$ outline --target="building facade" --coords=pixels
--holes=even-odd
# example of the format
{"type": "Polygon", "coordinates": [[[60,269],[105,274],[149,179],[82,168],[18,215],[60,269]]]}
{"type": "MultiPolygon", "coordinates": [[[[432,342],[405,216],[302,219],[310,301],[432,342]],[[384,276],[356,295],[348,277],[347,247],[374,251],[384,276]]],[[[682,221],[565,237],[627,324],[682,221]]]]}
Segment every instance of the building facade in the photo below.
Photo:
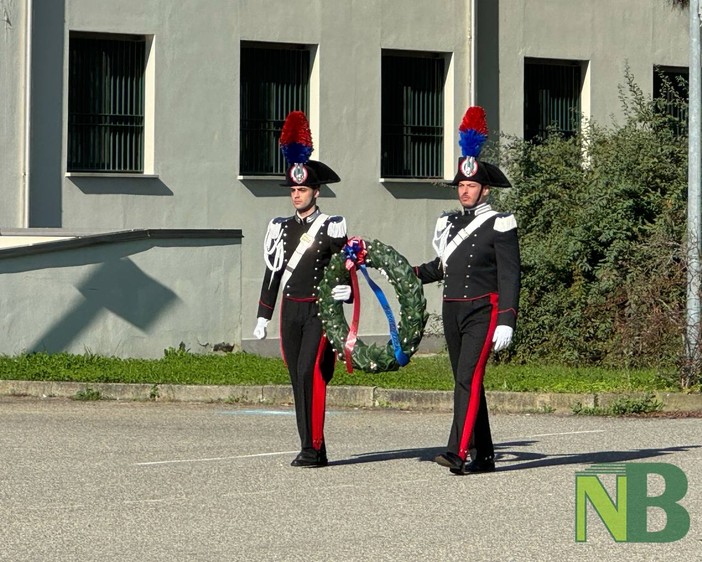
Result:
{"type": "MultiPolygon", "coordinates": [[[[235,294],[217,296],[230,317],[222,319],[208,337],[265,353],[275,353],[278,347],[250,341],[263,271],[262,244],[268,219],[292,214],[287,190],[279,185],[283,164],[275,141],[287,111],[300,108],[309,115],[315,147],[314,157],[332,166],[343,181],[323,189],[319,204],[325,213],[346,215],[350,234],[386,242],[415,264],[432,258],[431,239],[436,216],[456,206],[454,191],[437,185],[453,175],[458,153],[456,130],[466,108],[473,103],[485,106],[492,135],[532,136],[554,123],[566,129],[579,126],[581,116],[605,122],[619,113],[618,87],[628,64],[645,91],[653,91],[654,66],[684,73],[687,63],[688,13],[666,0],[589,0],[327,0],[0,0],[4,20],[0,56],[0,152],[3,156],[0,171],[0,238],[34,232],[69,237],[136,229],[235,230],[244,234],[237,255],[235,294]]],[[[368,292],[361,320],[361,335],[386,337],[387,323],[368,292]]],[[[439,312],[439,287],[427,287],[430,312],[439,312]]],[[[1,353],[16,353],[39,344],[6,344],[1,353]]],[[[45,304],[47,316],[69,314],[49,301],[45,304]]],[[[193,274],[185,260],[179,269],[185,277],[193,274]]],[[[114,345],[121,355],[130,355],[129,347],[114,345]]],[[[41,261],[33,256],[33,267],[42,269],[41,261]]],[[[71,345],[80,346],[80,329],[71,345]]],[[[269,339],[278,335],[272,323],[269,339]]]]}

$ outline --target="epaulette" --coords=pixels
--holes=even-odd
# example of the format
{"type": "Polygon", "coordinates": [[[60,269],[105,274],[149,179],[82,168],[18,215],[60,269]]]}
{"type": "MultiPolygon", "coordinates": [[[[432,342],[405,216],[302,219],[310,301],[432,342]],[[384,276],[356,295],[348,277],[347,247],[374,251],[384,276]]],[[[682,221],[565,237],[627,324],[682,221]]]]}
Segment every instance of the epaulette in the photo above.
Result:
{"type": "Polygon", "coordinates": [[[327,233],[330,237],[335,238],[341,238],[347,235],[347,228],[345,218],[342,216],[334,215],[329,217],[328,222],[327,229],[327,233]]]}
{"type": "Polygon", "coordinates": [[[513,214],[505,213],[497,216],[494,223],[494,230],[501,232],[506,232],[511,230],[517,228],[517,224],[516,219],[513,214]]]}

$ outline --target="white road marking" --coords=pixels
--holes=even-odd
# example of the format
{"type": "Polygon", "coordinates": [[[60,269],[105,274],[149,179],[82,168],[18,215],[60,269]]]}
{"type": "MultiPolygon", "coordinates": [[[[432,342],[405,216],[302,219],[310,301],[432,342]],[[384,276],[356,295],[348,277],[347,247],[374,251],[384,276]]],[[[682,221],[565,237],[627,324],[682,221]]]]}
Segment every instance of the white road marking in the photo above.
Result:
{"type": "Polygon", "coordinates": [[[588,430],[586,431],[577,431],[567,432],[553,433],[537,434],[526,437],[540,437],[550,436],[573,435],[579,434],[596,433],[602,433],[606,430],[588,430]]]}
{"type": "Polygon", "coordinates": [[[277,410],[265,410],[227,410],[217,411],[216,414],[221,415],[271,415],[276,416],[280,415],[285,416],[290,416],[295,414],[295,412],[291,410],[287,411],[277,410]]]}
{"type": "Polygon", "coordinates": [[[195,459],[181,459],[157,461],[135,463],[135,466],[146,466],[167,464],[184,463],[207,462],[211,462],[218,461],[260,457],[280,455],[285,455],[298,453],[300,451],[282,451],[278,452],[264,453],[224,457],[218,457],[195,459]]]}

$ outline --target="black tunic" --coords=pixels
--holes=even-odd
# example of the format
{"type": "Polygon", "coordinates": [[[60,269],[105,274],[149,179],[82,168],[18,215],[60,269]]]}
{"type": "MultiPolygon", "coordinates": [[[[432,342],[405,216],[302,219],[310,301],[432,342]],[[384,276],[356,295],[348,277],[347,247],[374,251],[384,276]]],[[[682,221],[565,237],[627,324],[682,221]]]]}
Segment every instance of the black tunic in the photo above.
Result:
{"type": "MultiPolygon", "coordinates": [[[[317,300],[319,284],[332,255],[339,252],[346,242],[345,225],[341,236],[330,236],[329,231],[335,231],[334,225],[341,225],[344,220],[342,216],[330,216],[317,234],[313,244],[303,255],[282,291],[283,297],[295,300],[317,300]]],[[[283,265],[276,273],[267,268],[263,280],[258,309],[258,316],[271,320],[276,302],[281,280],[286,267],[297,247],[303,234],[308,232],[316,214],[303,221],[296,216],[274,219],[269,226],[281,227],[281,242],[283,249],[283,265]]]]}
{"type": "MultiPolygon", "coordinates": [[[[458,301],[484,298],[493,292],[498,294],[498,325],[505,325],[515,328],[519,302],[520,282],[520,256],[516,225],[512,214],[500,213],[489,219],[458,246],[448,259],[447,263],[443,266],[439,257],[416,268],[415,272],[424,284],[444,279],[443,301],[458,301]]],[[[489,205],[484,204],[463,213],[458,212],[446,215],[449,242],[477,216],[491,210],[489,205]]]]}

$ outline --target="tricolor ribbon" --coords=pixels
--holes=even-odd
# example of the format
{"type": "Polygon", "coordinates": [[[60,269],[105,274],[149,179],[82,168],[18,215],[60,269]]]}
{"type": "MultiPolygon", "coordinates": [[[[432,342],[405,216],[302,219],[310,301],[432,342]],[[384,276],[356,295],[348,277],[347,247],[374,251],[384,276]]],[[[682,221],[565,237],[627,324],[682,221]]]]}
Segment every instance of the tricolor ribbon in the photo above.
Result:
{"type": "Polygon", "coordinates": [[[344,347],[347,372],[353,372],[352,359],[352,353],[357,340],[358,327],[360,315],[360,294],[358,290],[358,282],[356,269],[360,269],[377,298],[387,318],[395,357],[400,367],[409,363],[409,357],[403,352],[393,313],[387,300],[381,288],[370,278],[365,264],[367,255],[366,242],[362,239],[355,237],[348,240],[342,251],[346,257],[345,266],[350,274],[354,300],[352,320],[347,338],[344,347]]]}

